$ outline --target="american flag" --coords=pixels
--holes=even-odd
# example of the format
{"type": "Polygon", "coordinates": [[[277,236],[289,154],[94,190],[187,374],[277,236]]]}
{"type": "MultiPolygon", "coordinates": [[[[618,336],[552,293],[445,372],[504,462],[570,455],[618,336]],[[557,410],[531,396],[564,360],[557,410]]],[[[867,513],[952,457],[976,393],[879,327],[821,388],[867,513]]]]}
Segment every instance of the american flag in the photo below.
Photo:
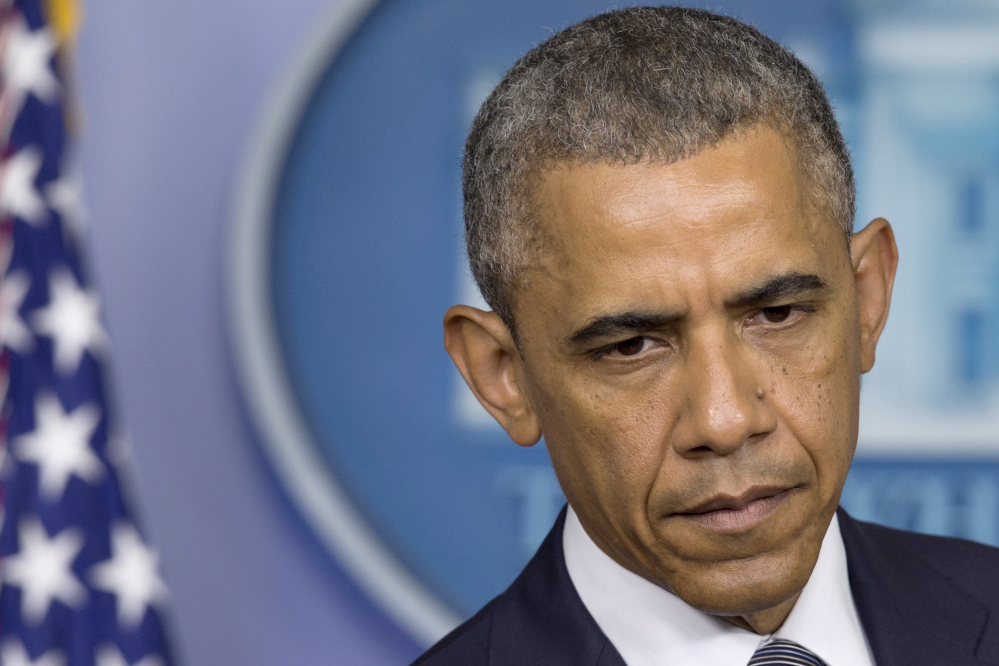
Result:
{"type": "Polygon", "coordinates": [[[101,366],[109,344],[100,317],[99,301],[81,259],[81,191],[67,160],[67,100],[64,66],[78,11],[72,0],[0,0],[0,269],[0,329],[4,440],[2,475],[4,517],[0,537],[0,663],[4,666],[167,666],[172,663],[161,610],[168,592],[159,573],[157,554],[146,543],[125,500],[121,482],[126,453],[109,408],[106,370],[101,366]]]}

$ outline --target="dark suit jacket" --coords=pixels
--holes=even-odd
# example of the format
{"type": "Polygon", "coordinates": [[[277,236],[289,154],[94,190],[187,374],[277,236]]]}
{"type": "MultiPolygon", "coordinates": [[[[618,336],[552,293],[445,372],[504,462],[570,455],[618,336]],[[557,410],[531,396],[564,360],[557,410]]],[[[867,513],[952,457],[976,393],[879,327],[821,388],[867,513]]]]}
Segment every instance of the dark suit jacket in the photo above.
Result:
{"type": "MultiPolygon", "coordinates": [[[[856,605],[878,666],[978,666],[999,662],[999,550],[959,539],[927,536],[896,530],[854,520],[839,509],[840,527],[847,554],[850,583],[856,605]]],[[[413,666],[625,666],[621,657],[592,618],[573,587],[564,562],[561,537],[565,516],[565,509],[532,560],[512,585],[504,592],[418,659],[413,666]]]]}

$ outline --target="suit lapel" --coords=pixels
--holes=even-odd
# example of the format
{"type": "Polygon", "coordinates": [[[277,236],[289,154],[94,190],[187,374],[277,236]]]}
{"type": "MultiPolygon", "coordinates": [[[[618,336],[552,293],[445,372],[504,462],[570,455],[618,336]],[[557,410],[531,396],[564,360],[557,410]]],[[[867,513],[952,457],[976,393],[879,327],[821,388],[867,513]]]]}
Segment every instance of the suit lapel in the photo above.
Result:
{"type": "Polygon", "coordinates": [[[951,583],[948,579],[916,557],[900,540],[887,530],[853,520],[840,508],[839,521],[847,556],[851,588],[855,603],[878,666],[909,666],[947,664],[951,666],[980,666],[985,663],[974,656],[988,619],[988,609],[951,583]]]}
{"type": "Polygon", "coordinates": [[[566,513],[564,508],[553,528],[527,567],[506,592],[497,599],[491,630],[489,666],[521,666],[525,664],[544,664],[548,666],[625,666],[624,662],[586,609],[572,583],[565,565],[562,547],[562,534],[566,513]]]}

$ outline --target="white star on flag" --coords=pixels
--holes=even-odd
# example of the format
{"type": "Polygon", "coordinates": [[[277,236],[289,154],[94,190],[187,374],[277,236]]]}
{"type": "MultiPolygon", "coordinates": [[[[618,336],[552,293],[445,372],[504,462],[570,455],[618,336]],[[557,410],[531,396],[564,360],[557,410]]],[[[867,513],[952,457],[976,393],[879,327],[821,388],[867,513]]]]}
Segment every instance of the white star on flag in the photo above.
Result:
{"type": "MultiPolygon", "coordinates": [[[[129,662],[124,657],[119,649],[113,645],[106,645],[99,649],[96,655],[96,666],[129,666],[129,662]]],[[[130,666],[163,666],[163,659],[156,655],[148,655],[130,666]]]]}
{"type": "Polygon", "coordinates": [[[54,343],[54,365],[61,374],[69,375],[75,372],[79,365],[85,350],[90,350],[92,355],[107,345],[107,336],[99,320],[100,300],[94,292],[80,288],[73,274],[66,269],[53,271],[49,276],[50,300],[48,305],[33,312],[31,321],[38,334],[50,336],[54,343]]]}
{"type": "Polygon", "coordinates": [[[37,227],[48,219],[48,210],[36,187],[35,182],[43,160],[42,152],[32,145],[22,149],[4,162],[0,174],[0,209],[37,227]]]}
{"type": "Polygon", "coordinates": [[[39,393],[35,403],[35,430],[15,438],[13,454],[21,461],[38,464],[40,494],[53,503],[62,497],[69,479],[74,474],[88,483],[96,484],[103,478],[104,466],[90,445],[90,440],[100,421],[100,410],[94,405],[89,403],[81,405],[67,415],[57,396],[49,392],[39,393]]]}
{"type": "Polygon", "coordinates": [[[116,596],[119,627],[134,628],[140,624],[149,606],[165,598],[168,594],[168,590],[158,573],[158,555],[155,550],[146,546],[132,524],[119,522],[112,527],[111,540],[112,557],[93,566],[90,571],[90,581],[94,588],[112,593],[116,596]]]}
{"type": "Polygon", "coordinates": [[[66,663],[63,655],[57,650],[53,649],[46,652],[35,660],[31,659],[21,642],[16,639],[7,639],[0,651],[0,663],[4,666],[62,666],[66,663]]]}
{"type": "Polygon", "coordinates": [[[19,91],[34,93],[41,100],[50,104],[58,99],[59,83],[51,67],[51,62],[57,45],[48,27],[29,32],[27,24],[20,20],[9,38],[3,57],[3,72],[5,85],[10,86],[19,91]]]}
{"type": "Polygon", "coordinates": [[[25,353],[33,347],[34,337],[20,315],[19,310],[30,286],[30,278],[26,271],[18,270],[3,277],[0,283],[0,343],[19,353],[25,353]]]}
{"type": "Polygon", "coordinates": [[[66,528],[50,539],[45,528],[36,517],[22,519],[19,525],[18,534],[20,548],[18,552],[4,558],[0,564],[4,582],[21,589],[22,615],[27,622],[37,624],[44,619],[53,600],[58,600],[71,607],[80,607],[87,599],[87,590],[70,568],[85,543],[80,529],[66,528]]]}
{"type": "Polygon", "coordinates": [[[82,179],[77,175],[64,176],[46,185],[45,194],[51,208],[57,212],[64,223],[77,236],[81,235],[86,222],[87,212],[83,197],[82,179]]]}

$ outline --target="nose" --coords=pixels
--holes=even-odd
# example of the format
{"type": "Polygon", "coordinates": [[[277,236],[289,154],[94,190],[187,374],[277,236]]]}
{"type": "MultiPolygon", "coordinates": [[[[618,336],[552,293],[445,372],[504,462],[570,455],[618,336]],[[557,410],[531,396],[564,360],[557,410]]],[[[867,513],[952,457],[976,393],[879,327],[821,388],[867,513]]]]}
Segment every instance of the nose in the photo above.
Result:
{"type": "Polygon", "coordinates": [[[740,344],[737,338],[721,331],[706,333],[689,341],[685,370],[686,408],[682,411],[674,433],[673,447],[681,456],[728,455],[734,453],[754,438],[770,433],[776,428],[777,419],[762,390],[762,378],[752,357],[753,351],[740,344]]]}

